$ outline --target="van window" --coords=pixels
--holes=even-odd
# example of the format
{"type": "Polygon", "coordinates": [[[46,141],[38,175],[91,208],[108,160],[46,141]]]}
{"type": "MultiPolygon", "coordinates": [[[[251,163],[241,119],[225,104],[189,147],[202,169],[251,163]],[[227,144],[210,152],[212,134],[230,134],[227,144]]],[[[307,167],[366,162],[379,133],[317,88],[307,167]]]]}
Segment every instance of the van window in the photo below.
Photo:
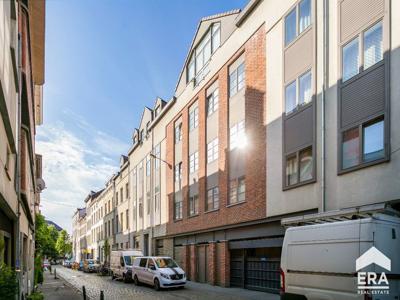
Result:
{"type": "Polygon", "coordinates": [[[147,262],[147,258],[142,258],[140,261],[140,265],[138,266],[142,267],[146,267],[147,262]]]}
{"type": "Polygon", "coordinates": [[[153,259],[149,259],[148,266],[149,269],[154,268],[152,267],[156,267],[155,266],[153,259]]]}
{"type": "Polygon", "coordinates": [[[159,269],[160,268],[173,268],[178,267],[178,266],[174,260],[170,258],[158,258],[156,259],[156,263],[159,269]]]}
{"type": "Polygon", "coordinates": [[[133,256],[124,256],[124,258],[126,265],[131,266],[132,266],[132,262],[134,261],[135,257],[133,256]]]}
{"type": "Polygon", "coordinates": [[[120,258],[120,264],[121,266],[125,266],[124,260],[122,256],[120,258]]]}

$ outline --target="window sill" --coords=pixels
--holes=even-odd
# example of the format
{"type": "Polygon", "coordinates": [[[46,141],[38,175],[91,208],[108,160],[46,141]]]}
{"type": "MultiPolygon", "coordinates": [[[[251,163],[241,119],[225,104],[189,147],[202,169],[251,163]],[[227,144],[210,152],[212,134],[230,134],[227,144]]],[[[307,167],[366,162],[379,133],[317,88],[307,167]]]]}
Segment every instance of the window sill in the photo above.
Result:
{"type": "Polygon", "coordinates": [[[283,186],[282,190],[285,191],[286,191],[297,188],[314,183],[317,181],[315,180],[317,179],[313,178],[312,179],[298,183],[293,185],[287,186],[283,186]]]}
{"type": "Polygon", "coordinates": [[[359,170],[373,166],[390,161],[390,157],[388,156],[385,157],[377,160],[366,162],[360,164],[346,169],[341,169],[339,166],[339,169],[337,173],[338,176],[342,175],[359,170]]]}
{"type": "Polygon", "coordinates": [[[219,211],[219,208],[215,208],[217,209],[208,210],[203,213],[206,214],[219,211]]]}
{"type": "Polygon", "coordinates": [[[245,200],[243,201],[242,201],[226,205],[227,209],[228,208],[238,205],[245,203],[246,203],[246,200],[245,200]]]}
{"type": "Polygon", "coordinates": [[[291,111],[287,113],[286,112],[282,113],[284,114],[284,119],[288,119],[300,113],[305,110],[313,104],[314,100],[314,94],[309,102],[304,103],[300,105],[298,105],[291,111]]]}
{"type": "Polygon", "coordinates": [[[178,218],[180,219],[175,219],[173,220],[176,224],[176,222],[180,222],[183,221],[183,218],[178,218]]]}
{"type": "Polygon", "coordinates": [[[306,28],[300,33],[291,41],[286,45],[284,45],[284,50],[286,50],[296,43],[297,41],[309,31],[311,30],[313,26],[312,25],[314,24],[310,23],[308,27],[306,28]]]}
{"type": "Polygon", "coordinates": [[[198,217],[199,215],[199,213],[195,213],[197,214],[190,215],[189,214],[188,219],[191,218],[198,217]]]}

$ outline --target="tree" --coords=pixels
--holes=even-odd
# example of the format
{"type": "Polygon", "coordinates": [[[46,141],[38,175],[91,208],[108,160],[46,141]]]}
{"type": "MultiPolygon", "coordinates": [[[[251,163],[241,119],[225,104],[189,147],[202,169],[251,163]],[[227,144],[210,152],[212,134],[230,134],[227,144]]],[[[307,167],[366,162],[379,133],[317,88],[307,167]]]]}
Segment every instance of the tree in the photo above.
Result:
{"type": "Polygon", "coordinates": [[[49,258],[57,258],[58,256],[55,246],[59,233],[53,225],[48,225],[45,220],[44,216],[38,214],[36,215],[35,234],[35,238],[36,240],[35,245],[36,255],[45,256],[49,258]]]}
{"type": "Polygon", "coordinates": [[[104,243],[103,249],[104,251],[105,261],[106,265],[108,261],[108,257],[110,256],[110,245],[108,239],[106,239],[104,243]]]}
{"type": "Polygon", "coordinates": [[[62,230],[59,234],[56,242],[55,247],[59,255],[64,258],[69,254],[72,252],[72,243],[70,242],[68,232],[67,234],[66,230],[62,230]]]}

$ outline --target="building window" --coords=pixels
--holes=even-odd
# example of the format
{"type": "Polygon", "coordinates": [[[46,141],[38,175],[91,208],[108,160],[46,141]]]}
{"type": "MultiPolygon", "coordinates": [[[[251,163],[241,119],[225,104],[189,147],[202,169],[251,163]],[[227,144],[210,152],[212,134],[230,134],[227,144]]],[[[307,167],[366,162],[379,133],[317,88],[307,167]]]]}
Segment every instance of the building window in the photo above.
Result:
{"type": "Polygon", "coordinates": [[[197,215],[198,213],[198,195],[194,195],[189,197],[189,215],[192,216],[197,215]]]}
{"type": "Polygon", "coordinates": [[[116,192],[116,206],[118,206],[118,192],[116,192]]]}
{"type": "Polygon", "coordinates": [[[212,94],[208,97],[207,102],[207,116],[209,116],[211,115],[218,110],[218,104],[219,100],[218,98],[219,90],[218,88],[214,90],[212,94]]]}
{"type": "Polygon", "coordinates": [[[150,177],[151,173],[151,161],[149,158],[146,162],[146,177],[150,177]]]}
{"type": "Polygon", "coordinates": [[[175,195],[174,204],[174,214],[175,220],[182,219],[182,198],[175,195]]]}
{"type": "Polygon", "coordinates": [[[175,143],[179,143],[182,139],[182,123],[180,123],[175,126],[175,143]]]}
{"type": "Polygon", "coordinates": [[[310,70],[300,76],[295,80],[287,85],[285,89],[285,100],[286,114],[290,113],[299,107],[308,103],[312,100],[312,81],[311,70],[310,70]]]}
{"type": "Polygon", "coordinates": [[[218,144],[218,138],[213,139],[211,142],[207,144],[207,162],[210,163],[218,159],[218,153],[219,149],[218,144]]]}
{"type": "Polygon", "coordinates": [[[121,233],[124,229],[124,223],[123,212],[121,212],[120,216],[120,220],[121,224],[120,229],[121,233]]]}
{"type": "Polygon", "coordinates": [[[218,209],[219,207],[219,188],[217,187],[216,187],[209,189],[207,192],[207,210],[211,210],[218,209]]]}
{"type": "Polygon", "coordinates": [[[220,23],[214,23],[212,26],[212,50],[213,54],[215,52],[218,47],[219,49],[220,43],[220,23]]]}
{"type": "Polygon", "coordinates": [[[182,162],[181,162],[175,165],[175,182],[179,182],[182,178],[182,162]]]}
{"type": "Polygon", "coordinates": [[[244,61],[243,63],[239,65],[236,69],[231,72],[229,76],[229,85],[230,97],[234,96],[234,95],[244,87],[245,83],[245,68],[244,61]]]}
{"type": "Polygon", "coordinates": [[[126,193],[126,199],[130,198],[129,197],[129,183],[126,183],[125,189],[126,193]]]}
{"type": "Polygon", "coordinates": [[[211,39],[210,32],[208,32],[200,42],[195,51],[196,55],[196,69],[197,73],[201,70],[211,57],[211,39]]]}
{"type": "Polygon", "coordinates": [[[161,153],[160,144],[158,144],[154,149],[154,156],[156,157],[155,159],[154,166],[155,170],[158,170],[160,167],[160,163],[161,153]]]}
{"type": "Polygon", "coordinates": [[[199,123],[198,114],[198,107],[196,107],[190,111],[189,116],[189,130],[191,131],[197,127],[198,127],[198,121],[199,123]]]}
{"type": "Polygon", "coordinates": [[[343,81],[345,81],[349,79],[355,75],[359,73],[359,43],[358,38],[356,38],[351,41],[343,47],[343,56],[342,71],[343,81]]]}
{"type": "Polygon", "coordinates": [[[198,170],[199,166],[199,164],[198,151],[197,151],[190,155],[189,160],[189,168],[190,174],[191,174],[198,170]]]}
{"type": "Polygon", "coordinates": [[[313,158],[312,147],[309,147],[289,155],[286,159],[285,185],[288,187],[303,183],[307,183],[309,181],[313,179],[313,158]]]}
{"type": "Polygon", "coordinates": [[[161,109],[160,105],[159,105],[155,108],[154,113],[154,118],[156,118],[160,113],[161,109]]]}
{"type": "Polygon", "coordinates": [[[343,132],[342,137],[342,169],[346,169],[370,162],[382,159],[386,156],[385,155],[384,120],[380,117],[379,119],[366,123],[360,125],[356,127],[343,132]],[[360,142],[360,137],[363,140],[360,142]],[[359,148],[362,144],[362,149],[359,148]]]}
{"type": "Polygon", "coordinates": [[[288,13],[285,18],[285,47],[289,44],[300,34],[308,28],[311,24],[311,0],[301,0],[299,4],[288,13]],[[297,19],[297,14],[298,16],[298,22],[297,19]]]}
{"type": "Polygon", "coordinates": [[[122,204],[123,200],[123,189],[121,186],[120,191],[120,201],[122,204]]]}
{"type": "Polygon", "coordinates": [[[379,22],[365,32],[364,37],[364,70],[372,66],[383,59],[383,47],[382,34],[383,36],[382,29],[382,22],[379,22]]]}
{"type": "Polygon", "coordinates": [[[129,211],[127,208],[126,213],[126,229],[129,229],[129,211]]]}
{"type": "Polygon", "coordinates": [[[247,141],[245,133],[245,121],[243,120],[238,123],[234,125],[230,128],[230,149],[232,150],[238,147],[240,148],[246,145],[247,141]]]}
{"type": "Polygon", "coordinates": [[[245,201],[245,177],[239,177],[241,178],[231,179],[230,182],[230,191],[229,204],[233,204],[245,201]]]}

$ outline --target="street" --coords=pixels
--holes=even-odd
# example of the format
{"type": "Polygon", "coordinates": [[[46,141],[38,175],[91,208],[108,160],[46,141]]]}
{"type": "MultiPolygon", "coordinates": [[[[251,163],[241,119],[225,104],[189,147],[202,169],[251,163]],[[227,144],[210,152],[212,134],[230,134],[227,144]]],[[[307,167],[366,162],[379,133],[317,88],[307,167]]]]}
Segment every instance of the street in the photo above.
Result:
{"type": "Polygon", "coordinates": [[[57,271],[57,276],[61,277],[74,287],[81,290],[84,284],[90,299],[100,299],[100,291],[104,291],[105,299],[117,299],[119,300],[136,298],[134,299],[226,299],[254,299],[273,300],[280,299],[278,295],[236,288],[223,288],[189,281],[184,289],[175,289],[156,291],[151,286],[136,286],[132,283],[125,284],[121,281],[115,280],[111,280],[111,277],[85,273],[65,268],[61,266],[54,267],[57,271]]]}

